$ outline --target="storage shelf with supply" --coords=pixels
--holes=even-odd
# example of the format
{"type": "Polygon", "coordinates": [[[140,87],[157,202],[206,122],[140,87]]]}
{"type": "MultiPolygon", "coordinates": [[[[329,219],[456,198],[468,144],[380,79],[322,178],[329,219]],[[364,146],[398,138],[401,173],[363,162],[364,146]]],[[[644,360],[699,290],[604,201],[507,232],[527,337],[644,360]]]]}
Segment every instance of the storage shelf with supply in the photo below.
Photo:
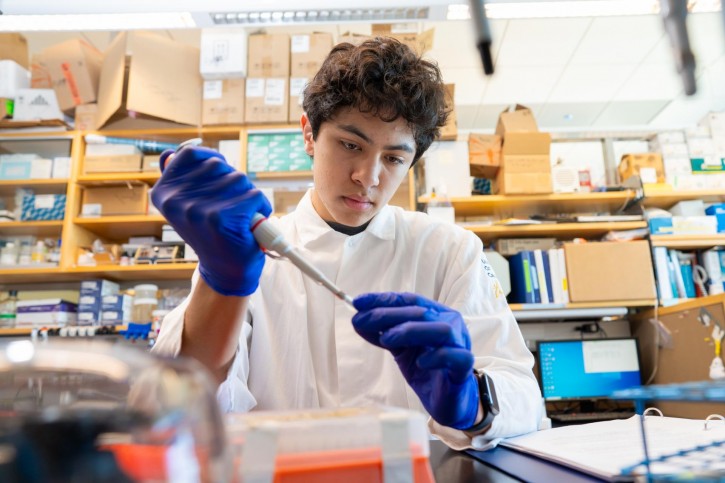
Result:
{"type": "Polygon", "coordinates": [[[470,230],[487,243],[499,238],[530,237],[545,237],[549,236],[564,239],[569,239],[577,237],[591,238],[600,237],[610,231],[644,228],[648,225],[643,221],[636,221],[632,222],[608,222],[586,223],[549,223],[526,225],[462,225],[465,229],[470,230]]]}
{"type": "Polygon", "coordinates": [[[10,197],[14,196],[15,192],[18,188],[23,188],[35,190],[41,193],[56,194],[65,194],[67,189],[68,179],[59,179],[52,178],[48,179],[9,180],[0,180],[0,197],[10,197]]]}

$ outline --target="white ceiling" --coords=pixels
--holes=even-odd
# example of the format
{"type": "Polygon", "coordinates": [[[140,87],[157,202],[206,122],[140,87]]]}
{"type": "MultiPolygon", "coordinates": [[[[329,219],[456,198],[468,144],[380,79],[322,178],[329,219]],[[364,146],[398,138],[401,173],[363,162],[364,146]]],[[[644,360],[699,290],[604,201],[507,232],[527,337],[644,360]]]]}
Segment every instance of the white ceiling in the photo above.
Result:
{"type": "MultiPolygon", "coordinates": [[[[493,130],[499,112],[509,103],[523,103],[533,109],[542,130],[559,131],[588,131],[684,128],[696,124],[708,111],[725,111],[725,35],[722,14],[718,13],[689,14],[688,26],[692,48],[697,60],[698,93],[692,97],[685,96],[660,18],[656,16],[541,19],[492,20],[495,73],[490,77],[484,76],[475,44],[472,24],[466,21],[425,22],[418,26],[421,31],[435,26],[434,47],[427,55],[438,62],[446,81],[456,83],[455,100],[460,130],[493,130]]],[[[27,32],[31,53],[78,34],[27,32]]],[[[336,35],[348,30],[361,33],[370,33],[370,24],[347,24],[343,26],[314,25],[314,30],[331,32],[336,35]]],[[[199,30],[170,30],[166,34],[180,41],[199,45],[199,30]]],[[[113,34],[107,32],[90,32],[82,35],[100,49],[104,50],[113,34]]],[[[311,26],[272,28],[292,33],[309,31],[311,26]]]]}

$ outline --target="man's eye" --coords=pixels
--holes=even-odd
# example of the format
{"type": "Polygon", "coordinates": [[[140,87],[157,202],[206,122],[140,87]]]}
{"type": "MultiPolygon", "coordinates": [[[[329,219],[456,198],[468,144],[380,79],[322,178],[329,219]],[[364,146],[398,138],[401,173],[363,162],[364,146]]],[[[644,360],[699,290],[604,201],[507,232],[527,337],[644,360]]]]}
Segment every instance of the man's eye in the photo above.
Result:
{"type": "Polygon", "coordinates": [[[404,164],[404,159],[398,157],[390,156],[389,155],[388,160],[389,162],[395,164],[404,164]]]}
{"type": "Polygon", "coordinates": [[[356,144],[344,141],[341,141],[341,143],[345,149],[351,150],[355,150],[359,148],[358,147],[356,144]]]}

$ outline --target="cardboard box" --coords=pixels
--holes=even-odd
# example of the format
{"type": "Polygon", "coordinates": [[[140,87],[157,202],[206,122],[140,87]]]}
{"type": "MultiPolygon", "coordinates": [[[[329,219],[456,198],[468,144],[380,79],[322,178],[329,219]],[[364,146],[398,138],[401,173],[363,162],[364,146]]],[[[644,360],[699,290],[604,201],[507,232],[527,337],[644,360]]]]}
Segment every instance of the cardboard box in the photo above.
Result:
{"type": "Polygon", "coordinates": [[[434,32],[434,27],[421,33],[401,31],[391,24],[372,24],[372,37],[378,36],[391,37],[398,39],[402,43],[408,46],[420,55],[430,50],[433,46],[434,32]]]}
{"type": "Polygon", "coordinates": [[[532,112],[528,107],[516,103],[512,111],[508,109],[500,113],[497,123],[496,133],[506,141],[506,135],[513,132],[538,132],[538,126],[532,112]]]}
{"type": "Polygon", "coordinates": [[[63,114],[60,109],[53,89],[20,89],[15,99],[14,112],[14,120],[21,121],[48,120],[63,119],[63,114]]]}
{"type": "Polygon", "coordinates": [[[160,155],[144,155],[142,161],[141,172],[147,172],[160,173],[160,155]]]}
{"type": "Polygon", "coordinates": [[[42,194],[23,196],[20,221],[39,221],[60,220],[64,220],[66,201],[66,195],[42,194]]]}
{"type": "Polygon", "coordinates": [[[311,78],[304,77],[298,78],[294,77],[290,78],[289,99],[289,110],[288,121],[291,123],[299,123],[301,117],[304,112],[303,104],[304,96],[304,90],[311,78]]]}
{"type": "Polygon", "coordinates": [[[311,34],[292,35],[290,43],[290,77],[297,78],[310,78],[314,77],[320,68],[333,46],[333,39],[331,33],[316,32],[311,34]]]}
{"type": "Polygon", "coordinates": [[[239,79],[209,80],[204,81],[202,112],[202,125],[208,125],[233,124],[244,124],[245,102],[245,79],[241,78],[239,79]]]}
{"type": "Polygon", "coordinates": [[[21,89],[28,89],[30,86],[30,75],[29,71],[14,61],[10,60],[0,60],[0,97],[12,99],[16,97],[18,93],[21,89]]]}
{"type": "Polygon", "coordinates": [[[288,78],[247,78],[246,82],[245,97],[245,117],[246,123],[286,123],[289,115],[289,93],[287,87],[288,78]]]}
{"type": "Polygon", "coordinates": [[[148,202],[148,185],[143,184],[133,184],[129,186],[110,186],[88,187],[83,190],[82,203],[82,214],[99,216],[120,215],[146,214],[148,202]]]}
{"type": "Polygon", "coordinates": [[[624,181],[629,178],[636,175],[640,176],[640,169],[645,168],[651,168],[655,170],[657,182],[661,183],[665,182],[665,175],[662,157],[659,153],[641,153],[637,154],[624,154],[618,167],[618,172],[620,176],[620,180],[624,181]]]}
{"type": "Polygon", "coordinates": [[[249,36],[248,41],[248,55],[247,78],[275,78],[280,77],[287,78],[290,74],[290,39],[289,35],[283,34],[254,34],[249,36]]]}
{"type": "Polygon", "coordinates": [[[11,60],[15,62],[25,69],[29,69],[29,52],[26,38],[19,33],[0,33],[0,59],[11,60]]]}
{"type": "Polygon", "coordinates": [[[494,178],[498,172],[501,162],[501,137],[498,135],[491,135],[471,133],[468,140],[469,152],[469,163],[471,176],[482,178],[494,178]]]}
{"type": "Polygon", "coordinates": [[[350,43],[354,45],[358,45],[372,37],[370,35],[362,34],[347,31],[338,36],[338,43],[350,43]]]}
{"type": "Polygon", "coordinates": [[[207,80],[235,78],[242,78],[247,76],[247,35],[244,28],[227,28],[215,27],[202,29],[200,44],[200,59],[199,70],[203,78],[207,80]]]}
{"type": "Polygon", "coordinates": [[[446,100],[445,104],[447,109],[450,111],[445,125],[440,130],[440,135],[439,140],[444,141],[456,141],[458,136],[457,125],[457,120],[454,101],[455,88],[455,84],[445,84],[446,94],[446,100]]]}
{"type": "Polygon", "coordinates": [[[97,126],[98,106],[94,103],[89,104],[83,104],[76,106],[75,113],[75,130],[86,131],[95,130],[99,127],[97,126]]]}
{"type": "Polygon", "coordinates": [[[49,71],[42,61],[42,57],[40,53],[32,55],[30,68],[31,76],[30,87],[36,89],[52,89],[53,86],[49,71]]]}
{"type": "MultiPolygon", "coordinates": [[[[692,300],[669,307],[659,307],[657,314],[652,310],[640,312],[631,320],[632,332],[639,339],[642,373],[645,380],[654,373],[653,384],[673,384],[709,380],[709,368],[715,353],[715,344],[712,338],[713,328],[712,321],[708,327],[699,320],[700,310],[705,309],[721,327],[725,327],[725,293],[692,300]],[[656,316],[659,321],[657,325],[651,321],[656,316]]],[[[709,415],[714,413],[723,414],[723,403],[659,401],[655,404],[666,416],[697,419],[704,419],[709,415]]]]}
{"type": "Polygon", "coordinates": [[[123,129],[149,129],[178,126],[178,124],[198,126],[201,120],[201,103],[202,81],[199,71],[199,48],[176,42],[157,34],[135,31],[118,34],[106,51],[101,73],[98,98],[98,124],[106,128],[123,129]],[[127,60],[127,52],[131,53],[127,60]]]}
{"type": "Polygon", "coordinates": [[[508,173],[503,169],[499,169],[498,176],[492,181],[492,192],[499,194],[541,194],[552,193],[553,190],[551,173],[508,173]]]}
{"type": "Polygon", "coordinates": [[[77,105],[95,102],[97,98],[100,73],[103,60],[103,54],[93,46],[81,39],[72,39],[42,50],[40,56],[41,62],[47,69],[61,109],[66,112],[72,111],[77,105]]]}
{"type": "Polygon", "coordinates": [[[128,154],[126,155],[87,156],[85,156],[83,162],[83,174],[104,173],[140,172],[143,154],[128,154]]]}
{"type": "Polygon", "coordinates": [[[564,248],[570,298],[571,302],[595,302],[641,300],[654,300],[656,296],[654,275],[648,241],[565,243],[564,248]]]}

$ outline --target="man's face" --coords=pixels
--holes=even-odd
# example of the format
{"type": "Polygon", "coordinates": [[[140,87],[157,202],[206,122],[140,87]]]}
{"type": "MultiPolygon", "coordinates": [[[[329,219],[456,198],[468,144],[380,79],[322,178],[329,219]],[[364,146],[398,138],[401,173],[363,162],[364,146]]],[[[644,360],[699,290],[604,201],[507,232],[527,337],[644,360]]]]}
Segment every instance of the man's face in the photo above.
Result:
{"type": "Polygon", "coordinates": [[[404,119],[399,118],[391,123],[353,108],[343,108],[332,118],[321,125],[316,141],[312,136],[312,129],[305,115],[301,118],[306,152],[314,158],[313,165],[314,189],[312,193],[312,205],[323,219],[349,226],[360,226],[372,219],[388,202],[406,176],[413,159],[416,147],[413,134],[404,119]]]}

